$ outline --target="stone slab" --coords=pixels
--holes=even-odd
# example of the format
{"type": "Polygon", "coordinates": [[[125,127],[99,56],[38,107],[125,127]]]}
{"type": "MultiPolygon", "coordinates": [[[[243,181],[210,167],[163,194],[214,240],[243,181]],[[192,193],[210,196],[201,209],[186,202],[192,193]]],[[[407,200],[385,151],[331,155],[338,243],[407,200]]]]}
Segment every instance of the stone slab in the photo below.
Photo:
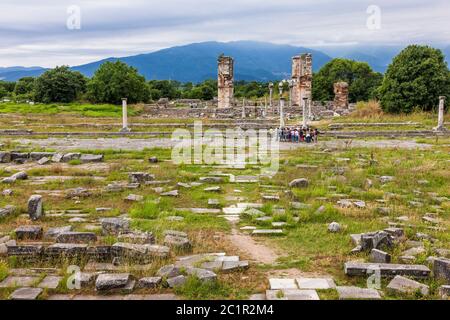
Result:
{"type": "Polygon", "coordinates": [[[370,274],[373,274],[373,270],[379,269],[382,277],[394,277],[398,275],[406,276],[416,278],[426,278],[430,276],[431,270],[427,267],[423,265],[414,265],[396,264],[372,263],[346,262],[344,268],[345,274],[349,276],[366,276],[370,274]]]}
{"type": "Polygon", "coordinates": [[[378,291],[374,289],[354,287],[344,286],[340,287],[336,287],[338,293],[339,299],[342,300],[379,300],[382,298],[381,297],[378,291]]]}
{"type": "Polygon", "coordinates": [[[306,289],[321,290],[334,289],[337,287],[336,286],[333,279],[329,278],[297,278],[296,281],[300,289],[306,289]]]}

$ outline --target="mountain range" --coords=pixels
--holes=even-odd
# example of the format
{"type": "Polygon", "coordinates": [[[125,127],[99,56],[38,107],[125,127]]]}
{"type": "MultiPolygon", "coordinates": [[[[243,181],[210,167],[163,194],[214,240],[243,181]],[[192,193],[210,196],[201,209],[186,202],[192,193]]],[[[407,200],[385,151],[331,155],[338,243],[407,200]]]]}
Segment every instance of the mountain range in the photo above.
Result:
{"type": "MultiPolygon", "coordinates": [[[[223,42],[205,42],[173,47],[150,53],[117,58],[113,57],[70,68],[80,72],[90,78],[103,62],[120,60],[137,69],[148,80],[156,79],[161,80],[165,79],[196,83],[208,79],[215,79],[217,75],[217,59],[220,54],[232,56],[235,61],[235,80],[253,80],[262,81],[275,80],[289,77],[291,70],[291,58],[302,53],[313,53],[313,70],[317,71],[325,64],[334,58],[341,57],[369,63],[375,71],[384,72],[394,56],[404,48],[399,46],[361,46],[339,47],[323,47],[319,50],[309,48],[250,41],[223,42]]],[[[4,68],[0,67],[0,80],[15,81],[23,77],[30,76],[37,77],[48,69],[40,67],[24,67],[17,66],[4,68]]],[[[441,48],[449,61],[450,55],[450,46],[441,48]]]]}

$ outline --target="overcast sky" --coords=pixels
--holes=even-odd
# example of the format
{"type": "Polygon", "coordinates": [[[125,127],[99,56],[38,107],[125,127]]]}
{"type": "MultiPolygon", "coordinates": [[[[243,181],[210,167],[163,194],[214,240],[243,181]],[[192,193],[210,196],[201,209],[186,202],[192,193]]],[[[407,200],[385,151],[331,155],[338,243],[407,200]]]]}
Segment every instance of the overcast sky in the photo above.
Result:
{"type": "Polygon", "coordinates": [[[112,56],[118,57],[154,51],[163,48],[195,42],[217,41],[254,40],[319,48],[323,46],[362,44],[405,44],[410,43],[443,44],[450,45],[450,0],[444,0],[242,0],[47,0],[0,0],[0,66],[11,66],[15,65],[51,67],[64,64],[77,65],[112,56]],[[381,29],[368,28],[367,21],[372,16],[366,12],[370,5],[377,5],[381,11],[381,29]],[[67,8],[75,4],[80,10],[81,29],[69,29],[66,21],[71,21],[71,26],[77,26],[67,8]]]}

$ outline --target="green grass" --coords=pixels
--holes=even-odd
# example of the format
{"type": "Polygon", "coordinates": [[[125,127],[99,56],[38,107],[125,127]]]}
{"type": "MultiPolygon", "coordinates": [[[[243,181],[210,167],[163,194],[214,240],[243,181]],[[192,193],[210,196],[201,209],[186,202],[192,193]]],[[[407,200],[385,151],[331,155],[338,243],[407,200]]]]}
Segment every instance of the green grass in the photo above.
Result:
{"type": "Polygon", "coordinates": [[[194,276],[188,276],[185,284],[175,289],[176,294],[180,295],[187,299],[192,300],[207,300],[230,299],[238,300],[243,299],[250,293],[244,290],[234,287],[232,287],[220,281],[207,281],[205,282],[200,280],[194,276]]]}
{"type": "MultiPolygon", "coordinates": [[[[47,114],[51,115],[58,114],[76,114],[88,117],[122,117],[122,106],[106,104],[97,104],[99,105],[75,103],[65,104],[64,103],[58,104],[38,104],[32,105],[21,103],[13,103],[0,103],[0,113],[38,114],[47,114]]],[[[138,111],[134,110],[133,106],[129,106],[128,110],[128,114],[132,116],[139,115],[138,111]]]]}

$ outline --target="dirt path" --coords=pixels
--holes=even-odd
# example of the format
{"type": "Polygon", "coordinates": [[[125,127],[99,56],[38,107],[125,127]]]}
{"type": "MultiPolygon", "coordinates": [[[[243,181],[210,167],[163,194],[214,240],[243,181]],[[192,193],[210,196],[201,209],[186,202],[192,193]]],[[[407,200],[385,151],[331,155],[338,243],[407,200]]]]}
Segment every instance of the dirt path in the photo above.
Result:
{"type": "Polygon", "coordinates": [[[233,229],[231,234],[226,236],[226,240],[232,244],[237,250],[241,252],[247,256],[253,261],[258,263],[267,264],[273,264],[282,256],[273,249],[261,243],[256,242],[252,237],[246,234],[241,233],[237,230],[233,229]]]}

